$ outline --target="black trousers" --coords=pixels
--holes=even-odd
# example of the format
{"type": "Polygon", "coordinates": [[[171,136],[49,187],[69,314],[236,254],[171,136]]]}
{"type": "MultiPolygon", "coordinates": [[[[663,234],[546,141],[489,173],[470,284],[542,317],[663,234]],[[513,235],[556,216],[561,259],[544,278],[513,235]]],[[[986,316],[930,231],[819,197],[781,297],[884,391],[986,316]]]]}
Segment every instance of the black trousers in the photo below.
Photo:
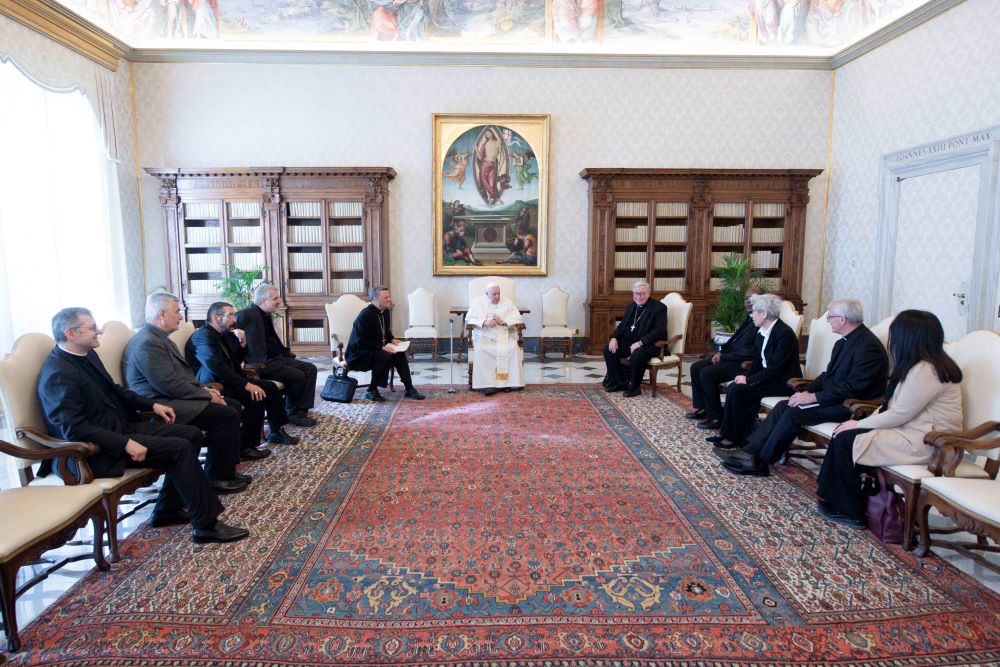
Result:
{"type": "Polygon", "coordinates": [[[261,400],[254,400],[246,389],[226,393],[227,398],[231,398],[242,404],[243,411],[240,432],[240,450],[256,448],[260,443],[261,431],[266,413],[268,423],[271,433],[275,433],[288,423],[288,419],[284,404],[284,398],[276,385],[268,380],[251,379],[247,381],[262,388],[265,392],[265,398],[261,400]]]}
{"type": "Polygon", "coordinates": [[[706,418],[716,420],[721,420],[723,411],[719,389],[719,383],[730,381],[744,371],[740,362],[728,361],[721,361],[717,364],[713,364],[710,358],[696,361],[690,368],[693,404],[696,409],[704,410],[706,418]]]}
{"type": "Polygon", "coordinates": [[[148,448],[144,461],[136,462],[126,455],[126,468],[151,468],[165,473],[165,479],[152,512],[153,516],[173,514],[185,506],[189,510],[192,526],[196,528],[212,528],[218,517],[225,509],[212,489],[198,461],[198,454],[201,446],[202,432],[200,428],[190,425],[169,424],[154,422],[132,422],[127,436],[148,448]]]}
{"type": "Polygon", "coordinates": [[[279,357],[268,361],[260,370],[260,379],[281,381],[285,386],[285,408],[288,415],[306,412],[314,407],[315,400],[317,369],[313,364],[288,357],[279,357]]]}
{"type": "Polygon", "coordinates": [[[780,401],[768,415],[747,438],[744,450],[770,465],[776,463],[786,453],[798,434],[801,427],[829,422],[842,422],[850,419],[851,414],[850,409],[841,404],[825,406],[814,405],[810,407],[801,408],[797,406],[789,407],[787,401],[780,401]]]}
{"type": "Polygon", "coordinates": [[[405,352],[390,354],[382,350],[369,353],[366,368],[352,366],[352,369],[361,371],[370,370],[372,374],[370,387],[387,387],[391,368],[395,370],[406,389],[412,387],[412,380],[407,358],[405,352]]]}
{"type": "Polygon", "coordinates": [[[871,470],[870,466],[856,465],[853,458],[853,448],[855,437],[873,429],[856,429],[842,432],[833,438],[828,447],[818,477],[818,495],[833,506],[839,512],[854,519],[864,520],[866,513],[866,497],[862,493],[862,474],[871,470]]]}
{"type": "Polygon", "coordinates": [[[625,384],[626,380],[623,372],[621,360],[628,359],[629,365],[629,377],[628,382],[631,388],[639,387],[641,383],[650,359],[658,353],[658,349],[654,346],[641,346],[633,352],[628,349],[632,343],[620,342],[616,352],[611,352],[606,344],[603,351],[607,370],[606,380],[610,386],[625,384]]]}
{"type": "Polygon", "coordinates": [[[743,445],[755,425],[761,399],[768,396],[789,396],[793,390],[783,381],[754,385],[738,384],[730,384],[727,389],[725,406],[721,423],[720,435],[727,440],[739,445],[743,445]]]}
{"type": "Polygon", "coordinates": [[[188,423],[205,432],[204,443],[207,449],[205,472],[210,480],[215,481],[234,479],[236,467],[240,460],[240,425],[242,414],[242,404],[230,398],[225,398],[227,405],[209,403],[206,408],[188,423]]]}

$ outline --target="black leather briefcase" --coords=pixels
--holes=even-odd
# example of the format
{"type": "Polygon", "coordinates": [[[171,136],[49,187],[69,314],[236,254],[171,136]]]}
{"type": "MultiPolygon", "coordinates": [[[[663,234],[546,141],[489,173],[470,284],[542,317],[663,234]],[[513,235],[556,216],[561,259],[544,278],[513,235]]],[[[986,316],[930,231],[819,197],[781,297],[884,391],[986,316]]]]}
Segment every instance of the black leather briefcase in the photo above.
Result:
{"type": "Polygon", "coordinates": [[[358,380],[346,374],[343,369],[338,368],[327,379],[324,387],[321,393],[321,398],[328,401],[347,403],[351,403],[358,385],[358,380]]]}

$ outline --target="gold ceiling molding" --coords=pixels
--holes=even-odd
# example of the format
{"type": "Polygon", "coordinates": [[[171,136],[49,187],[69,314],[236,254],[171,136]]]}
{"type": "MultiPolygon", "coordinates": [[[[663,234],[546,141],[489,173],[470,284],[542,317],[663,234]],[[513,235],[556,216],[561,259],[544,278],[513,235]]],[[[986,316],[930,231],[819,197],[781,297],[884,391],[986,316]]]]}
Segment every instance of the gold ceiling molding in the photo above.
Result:
{"type": "Polygon", "coordinates": [[[9,17],[25,25],[39,33],[113,71],[117,70],[120,61],[129,51],[128,46],[86,20],[74,15],[57,3],[44,0],[0,0],[0,13],[9,17]]]}

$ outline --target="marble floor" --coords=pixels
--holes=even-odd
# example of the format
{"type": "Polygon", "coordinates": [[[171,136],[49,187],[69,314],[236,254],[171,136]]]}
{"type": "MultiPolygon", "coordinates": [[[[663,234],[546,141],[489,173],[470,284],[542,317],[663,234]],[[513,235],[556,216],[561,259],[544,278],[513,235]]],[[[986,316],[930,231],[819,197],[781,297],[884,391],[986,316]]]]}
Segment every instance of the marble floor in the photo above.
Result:
{"type": "MultiPolygon", "coordinates": [[[[536,355],[526,354],[524,370],[527,384],[580,383],[599,383],[605,373],[602,358],[580,355],[567,360],[557,354],[549,355],[545,362],[541,362],[536,355]]],[[[83,560],[68,565],[25,593],[17,602],[18,624],[23,627],[92,569],[92,560],[83,560]]],[[[442,357],[432,361],[428,355],[418,356],[410,365],[415,385],[453,385],[458,392],[467,390],[467,362],[456,363],[442,357]]],[[[938,550],[939,555],[961,570],[968,573],[995,591],[1000,592],[1000,575],[950,551],[938,550]]],[[[124,538],[148,519],[151,506],[147,506],[119,525],[120,535],[124,538]]],[[[331,368],[330,358],[309,359],[320,368],[319,385],[323,383],[331,368]]],[[[0,488],[7,488],[18,483],[11,473],[0,471],[0,488]]],[[[33,576],[38,571],[33,567],[23,567],[19,573],[18,580],[19,584],[33,576]]],[[[61,553],[77,551],[82,547],[66,547],[46,555],[54,559],[61,553]]],[[[668,370],[659,381],[669,385],[676,376],[668,370]]],[[[683,390],[690,397],[690,384],[684,381],[683,390]]],[[[991,554],[990,559],[1000,563],[1000,554],[991,554]]],[[[87,529],[81,531],[79,537],[86,540],[87,529]]],[[[685,362],[684,379],[688,378],[687,368],[690,362],[685,362]]],[[[364,374],[358,374],[359,380],[365,382],[364,374]]],[[[938,516],[936,523],[945,521],[938,516]]],[[[648,397],[648,389],[643,393],[648,397]]]]}

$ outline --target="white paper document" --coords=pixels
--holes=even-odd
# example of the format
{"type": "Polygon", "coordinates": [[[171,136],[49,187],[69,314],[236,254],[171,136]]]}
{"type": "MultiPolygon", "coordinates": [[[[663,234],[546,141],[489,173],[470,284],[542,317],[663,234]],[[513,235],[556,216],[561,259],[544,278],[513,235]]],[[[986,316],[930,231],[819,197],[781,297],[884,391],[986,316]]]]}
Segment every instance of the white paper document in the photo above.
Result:
{"type": "Polygon", "coordinates": [[[403,341],[397,344],[390,344],[395,354],[396,353],[403,352],[407,351],[410,346],[410,341],[403,341]]]}

